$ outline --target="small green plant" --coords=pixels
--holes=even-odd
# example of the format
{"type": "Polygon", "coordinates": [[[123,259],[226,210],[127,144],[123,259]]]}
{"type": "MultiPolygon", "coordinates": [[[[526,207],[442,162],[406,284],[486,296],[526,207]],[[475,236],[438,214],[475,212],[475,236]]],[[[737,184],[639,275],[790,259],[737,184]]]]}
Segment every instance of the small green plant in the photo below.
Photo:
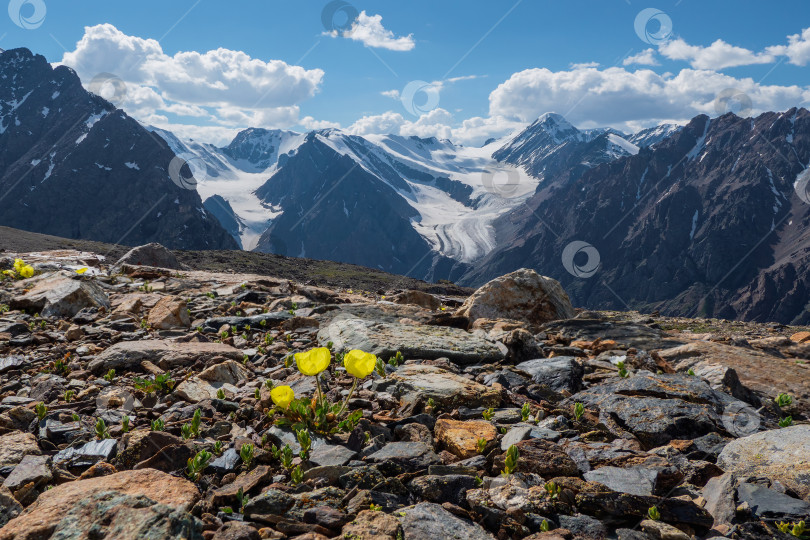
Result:
{"type": "Polygon", "coordinates": [[[792,416],[786,416],[778,421],[778,425],[782,428],[789,427],[793,425],[793,421],[792,416]]]}
{"type": "Polygon", "coordinates": [[[246,469],[250,469],[250,467],[254,458],[254,444],[250,443],[244,443],[240,449],[240,457],[245,466],[246,469]]]}
{"type": "Polygon", "coordinates": [[[551,499],[557,499],[561,491],[561,486],[555,482],[549,481],[544,484],[544,488],[548,494],[551,499]]]}
{"type": "Polygon", "coordinates": [[[436,404],[435,400],[431,397],[429,397],[426,402],[426,408],[431,410],[435,410],[436,406],[436,404]]]}
{"type": "Polygon", "coordinates": [[[71,371],[68,365],[69,360],[71,355],[68,352],[62,359],[58,359],[49,363],[42,371],[45,373],[51,373],[59,375],[63,377],[68,377],[71,371]]]}
{"type": "Polygon", "coordinates": [[[629,374],[623,361],[618,361],[620,362],[617,362],[618,373],[620,377],[625,378],[629,377],[629,374]]]}
{"type": "Polygon", "coordinates": [[[272,344],[275,338],[268,333],[266,335],[265,333],[264,341],[266,345],[268,345],[272,344]]]}
{"type": "Polygon", "coordinates": [[[384,362],[383,362],[381,358],[377,358],[377,359],[374,370],[380,377],[385,378],[387,375],[384,362]]]}
{"type": "Polygon", "coordinates": [[[106,423],[102,418],[98,418],[95,425],[95,434],[97,438],[101,440],[110,438],[110,435],[106,423]]]}
{"type": "Polygon", "coordinates": [[[130,420],[129,416],[125,415],[122,418],[122,425],[121,432],[126,433],[130,431],[130,420]]]}
{"type": "Polygon", "coordinates": [[[272,390],[274,387],[274,383],[272,379],[266,379],[264,382],[265,387],[269,390],[272,390]]]}
{"type": "Polygon", "coordinates": [[[260,388],[256,388],[254,392],[254,395],[255,399],[260,400],[261,398],[261,393],[260,388]]]}
{"type": "Polygon", "coordinates": [[[0,304],[0,314],[10,311],[10,307],[8,305],[4,304],[0,304]]]}
{"type": "Polygon", "coordinates": [[[240,487],[237,493],[236,497],[239,502],[240,506],[240,513],[244,514],[245,508],[249,501],[249,497],[245,494],[242,487],[240,487]]]}
{"type": "Polygon", "coordinates": [[[793,401],[793,397],[785,393],[781,393],[775,398],[775,402],[779,408],[784,408],[790,406],[793,401]]]}
{"type": "Polygon", "coordinates": [[[483,418],[487,421],[491,421],[494,415],[494,410],[493,408],[489,408],[484,410],[482,414],[483,418]]]}
{"type": "Polygon", "coordinates": [[[404,362],[404,358],[401,352],[397,350],[396,355],[388,359],[388,364],[392,366],[393,367],[397,367],[403,363],[404,362]]]}
{"type": "Polygon", "coordinates": [[[221,456],[223,452],[223,445],[222,441],[216,440],[213,446],[213,454],[217,456],[221,456]]]}
{"type": "Polygon", "coordinates": [[[479,476],[475,476],[474,478],[474,482],[476,487],[481,487],[483,484],[483,478],[482,478],[479,476]]]}
{"type": "Polygon", "coordinates": [[[188,459],[186,474],[193,482],[199,480],[202,472],[208,465],[211,459],[212,455],[211,453],[205,450],[200,450],[196,455],[188,459]]]}
{"type": "Polygon", "coordinates": [[[487,440],[484,438],[478,438],[476,442],[476,449],[479,454],[483,454],[486,448],[487,444],[487,440]]]}
{"type": "Polygon", "coordinates": [[[48,410],[47,406],[43,405],[45,404],[41,402],[35,405],[34,409],[36,414],[39,421],[43,420],[47,414],[48,410]]]}
{"type": "Polygon", "coordinates": [[[291,472],[291,482],[295,485],[300,484],[303,480],[303,471],[298,464],[291,472]]]}
{"type": "Polygon", "coordinates": [[[143,329],[147,329],[150,327],[146,318],[142,318],[140,322],[140,327],[143,329]]]}
{"type": "Polygon", "coordinates": [[[271,453],[278,459],[279,459],[283,467],[288,470],[292,469],[293,454],[293,450],[287,443],[280,451],[274,445],[271,449],[271,453]]]}
{"type": "Polygon", "coordinates": [[[214,292],[207,292],[205,295],[210,298],[213,299],[217,296],[216,295],[214,292]]]}
{"type": "Polygon", "coordinates": [[[530,407],[528,403],[524,403],[521,409],[521,418],[524,422],[528,421],[531,412],[530,407]]]}
{"type": "Polygon", "coordinates": [[[138,288],[144,292],[152,292],[153,288],[150,284],[148,280],[147,280],[138,288]]]}
{"type": "Polygon", "coordinates": [[[540,531],[543,532],[547,532],[551,530],[550,528],[550,524],[547,519],[543,519],[540,526],[540,531]]]}
{"type": "Polygon", "coordinates": [[[696,374],[694,370],[695,369],[689,368],[687,372],[687,375],[691,376],[695,376],[696,374]]]}
{"type": "Polygon", "coordinates": [[[247,364],[249,361],[249,356],[246,354],[244,354],[242,360],[243,365],[247,365],[247,364]]]}
{"type": "Polygon", "coordinates": [[[382,506],[374,503],[370,503],[369,510],[377,512],[382,511],[382,506]]]}
{"type": "Polygon", "coordinates": [[[776,525],[777,529],[783,533],[791,535],[798,538],[805,538],[809,537],[805,533],[807,530],[805,525],[805,521],[802,521],[790,523],[784,522],[777,522],[776,525]]]}
{"type": "Polygon", "coordinates": [[[306,461],[308,459],[311,448],[312,441],[308,430],[304,429],[300,429],[294,433],[296,433],[297,440],[301,448],[299,455],[302,461],[306,461]]]}
{"type": "Polygon", "coordinates": [[[80,416],[76,413],[72,413],[71,417],[74,422],[79,422],[80,420],[80,416]]]}
{"type": "Polygon", "coordinates": [[[661,517],[660,512],[656,506],[651,506],[648,510],[647,514],[650,520],[657,521],[659,521],[661,517]]]}
{"type": "Polygon", "coordinates": [[[75,395],[75,391],[73,390],[66,390],[64,393],[64,401],[68,403],[72,401],[75,395]]]}
{"type": "Polygon", "coordinates": [[[150,430],[153,431],[163,431],[165,426],[165,422],[161,419],[159,418],[150,422],[150,430]]]}
{"type": "Polygon", "coordinates": [[[519,457],[519,449],[515,444],[509,447],[506,453],[506,457],[504,463],[504,468],[501,475],[506,476],[511,475],[516,469],[518,465],[519,457]]]}
{"type": "Polygon", "coordinates": [[[267,320],[265,319],[263,319],[259,321],[259,325],[263,327],[266,327],[267,323],[267,320]]]}
{"type": "Polygon", "coordinates": [[[193,415],[191,422],[183,425],[181,428],[181,432],[183,439],[199,438],[199,431],[201,423],[201,409],[196,409],[193,415]]]}
{"type": "Polygon", "coordinates": [[[574,406],[574,414],[576,421],[580,421],[580,420],[584,413],[585,409],[584,410],[584,405],[580,402],[576,402],[574,406]]]}
{"type": "Polygon", "coordinates": [[[111,368],[102,378],[108,382],[112,382],[114,379],[116,374],[116,370],[111,368]]]}
{"type": "Polygon", "coordinates": [[[152,380],[135,377],[133,381],[135,388],[140,390],[148,394],[155,392],[163,394],[167,394],[172,391],[176,383],[169,373],[164,373],[155,376],[152,380]]]}
{"type": "Polygon", "coordinates": [[[223,400],[226,398],[226,395],[223,389],[221,387],[219,390],[218,388],[216,395],[218,399],[223,400]]]}

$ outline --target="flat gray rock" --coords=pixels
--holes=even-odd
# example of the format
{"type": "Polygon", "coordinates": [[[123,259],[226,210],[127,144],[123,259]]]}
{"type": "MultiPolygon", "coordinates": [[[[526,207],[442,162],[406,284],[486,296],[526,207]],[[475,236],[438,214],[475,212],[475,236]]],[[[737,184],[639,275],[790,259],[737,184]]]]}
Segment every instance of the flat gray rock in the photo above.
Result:
{"type": "Polygon", "coordinates": [[[786,487],[799,495],[810,503],[810,425],[805,424],[757,433],[734,440],[727,444],[718,457],[717,464],[727,472],[732,472],[742,478],[753,476],[762,477],[781,482],[786,487]]]}
{"type": "Polygon", "coordinates": [[[452,514],[437,504],[424,502],[403,509],[396,513],[400,522],[405,538],[456,540],[493,540],[494,537],[477,524],[463,519],[452,514]]]}
{"type": "Polygon", "coordinates": [[[802,520],[810,516],[810,503],[789,496],[780,492],[750,483],[742,483],[737,489],[739,503],[747,503],[753,514],[759,518],[787,520],[802,520]]]}
{"type": "Polygon", "coordinates": [[[502,360],[505,356],[505,348],[476,334],[452,327],[401,324],[397,322],[382,322],[349,316],[341,316],[336,318],[318,333],[318,341],[322,346],[331,341],[336,352],[358,349],[372,353],[386,360],[400,351],[406,359],[435,359],[445,357],[458,364],[490,363],[502,360]]]}
{"type": "Polygon", "coordinates": [[[583,366],[572,357],[564,356],[559,357],[534,359],[515,365],[516,368],[529,374],[535,383],[547,386],[556,391],[564,390],[574,393],[582,387],[582,379],[584,372],[583,366]]]}
{"type": "Polygon", "coordinates": [[[164,369],[184,366],[192,364],[199,360],[205,362],[220,357],[237,361],[242,361],[242,353],[233,347],[220,343],[196,342],[178,342],[170,340],[143,340],[116,343],[104,351],[89,363],[88,369],[94,373],[99,374],[105,373],[110,369],[121,371],[138,367],[143,360],[148,360],[164,369]]]}
{"type": "Polygon", "coordinates": [[[604,466],[584,473],[583,478],[588,481],[597,482],[606,486],[614,491],[636,495],[645,496],[652,495],[655,488],[656,479],[658,475],[657,471],[651,469],[640,467],[623,468],[610,466],[604,466]]]}

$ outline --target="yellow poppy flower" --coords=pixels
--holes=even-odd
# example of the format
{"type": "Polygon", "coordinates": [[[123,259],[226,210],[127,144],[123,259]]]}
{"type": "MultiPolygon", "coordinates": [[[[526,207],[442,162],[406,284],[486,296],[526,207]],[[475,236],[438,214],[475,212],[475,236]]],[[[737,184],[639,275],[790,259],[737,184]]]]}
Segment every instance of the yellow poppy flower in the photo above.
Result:
{"type": "Polygon", "coordinates": [[[375,369],[377,361],[377,357],[373,354],[356,349],[348,352],[344,357],[344,365],[347,371],[356,378],[361,379],[371,374],[375,369]]]}
{"type": "Polygon", "coordinates": [[[14,262],[14,269],[18,274],[20,271],[25,265],[24,261],[22,259],[16,258],[14,262]]]}
{"type": "Polygon", "coordinates": [[[282,385],[273,388],[270,393],[271,399],[275,405],[281,408],[287,408],[294,398],[294,392],[290,386],[282,385]]]}
{"type": "Polygon", "coordinates": [[[88,269],[85,267],[78,269],[75,270],[76,273],[80,275],[85,273],[88,269]]]}
{"type": "Polygon", "coordinates": [[[18,271],[21,277],[25,278],[29,278],[33,276],[34,274],[34,270],[32,266],[29,265],[25,265],[18,271]]]}
{"type": "Polygon", "coordinates": [[[331,353],[328,348],[322,347],[312,349],[306,352],[296,353],[294,356],[298,370],[304,375],[313,376],[317,375],[328,367],[331,361],[331,353]]]}

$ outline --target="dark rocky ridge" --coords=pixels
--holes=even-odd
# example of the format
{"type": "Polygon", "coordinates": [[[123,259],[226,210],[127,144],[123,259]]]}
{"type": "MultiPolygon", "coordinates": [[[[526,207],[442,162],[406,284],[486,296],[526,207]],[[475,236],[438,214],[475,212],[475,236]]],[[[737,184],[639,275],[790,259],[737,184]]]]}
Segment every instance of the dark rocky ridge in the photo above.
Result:
{"type": "MultiPolygon", "coordinates": [[[[519,266],[533,267],[562,281],[575,304],[595,308],[659,310],[663,313],[799,323],[810,320],[806,306],[810,300],[810,282],[806,271],[810,250],[810,237],[804,234],[810,218],[810,206],[794,192],[794,182],[810,160],[810,112],[795,108],[782,113],[766,113],[752,120],[728,114],[713,120],[700,115],[672,137],[638,153],[585,171],[580,178],[539,190],[523,209],[501,219],[498,228],[502,247],[481,260],[460,281],[474,285],[519,266]],[[575,277],[564,269],[561,258],[565,246],[576,239],[590,243],[600,252],[601,268],[589,279],[575,277]]],[[[584,253],[575,263],[585,264],[584,253]]]]}
{"type": "Polygon", "coordinates": [[[28,230],[66,237],[135,245],[158,241],[172,248],[197,249],[236,249],[236,245],[216,219],[206,214],[197,191],[182,189],[173,183],[167,171],[174,155],[163,140],[150,134],[137,122],[105,100],[86,91],[74,71],[64,66],[52,68],[45,58],[22,48],[0,53],[0,124],[0,223],[28,230]]]}

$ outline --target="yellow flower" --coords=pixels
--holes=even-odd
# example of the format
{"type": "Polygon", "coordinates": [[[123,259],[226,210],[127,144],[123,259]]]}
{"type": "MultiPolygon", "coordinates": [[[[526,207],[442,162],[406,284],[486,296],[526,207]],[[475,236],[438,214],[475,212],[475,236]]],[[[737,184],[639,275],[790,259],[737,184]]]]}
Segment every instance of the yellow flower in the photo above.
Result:
{"type": "Polygon", "coordinates": [[[88,269],[85,267],[78,269],[75,270],[76,273],[80,275],[85,273],[88,269]]]}
{"type": "Polygon", "coordinates": [[[20,273],[20,271],[25,265],[24,261],[22,259],[16,258],[14,262],[14,270],[18,273],[20,273]]]}
{"type": "Polygon", "coordinates": [[[371,374],[375,369],[377,361],[377,357],[373,354],[356,349],[348,352],[344,357],[344,365],[347,371],[356,378],[361,379],[371,374]]]}
{"type": "Polygon", "coordinates": [[[294,392],[290,386],[282,385],[273,388],[270,393],[271,399],[275,405],[281,408],[287,408],[294,398],[294,392]]]}
{"type": "Polygon", "coordinates": [[[317,375],[328,367],[331,361],[331,354],[330,349],[323,347],[312,349],[306,352],[299,353],[295,353],[294,357],[299,371],[304,375],[313,376],[317,375]]]}
{"type": "Polygon", "coordinates": [[[34,269],[32,266],[28,265],[24,265],[21,269],[18,270],[19,275],[24,278],[29,278],[33,276],[34,274],[34,269]]]}

